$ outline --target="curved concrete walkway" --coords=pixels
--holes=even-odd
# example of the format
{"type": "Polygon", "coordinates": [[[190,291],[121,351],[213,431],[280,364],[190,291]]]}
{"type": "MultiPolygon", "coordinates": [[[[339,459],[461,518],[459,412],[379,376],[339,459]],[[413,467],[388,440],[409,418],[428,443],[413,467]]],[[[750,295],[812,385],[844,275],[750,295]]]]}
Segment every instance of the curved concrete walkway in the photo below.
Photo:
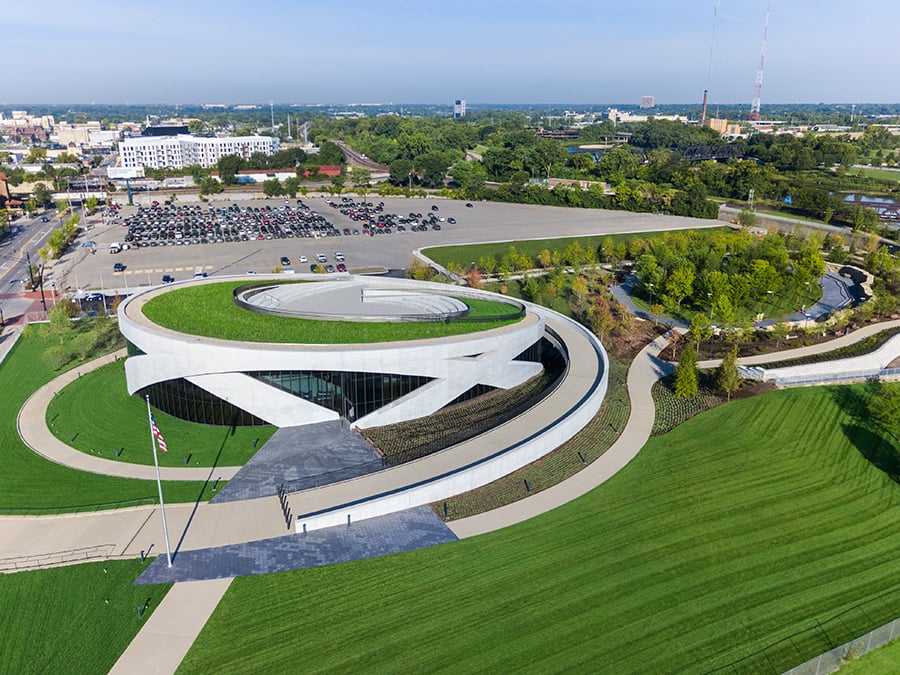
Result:
{"type": "MultiPolygon", "coordinates": [[[[147,480],[156,480],[155,466],[130,463],[95,456],[75,449],[59,440],[49,429],[46,422],[46,411],[55,394],[84,374],[92,371],[125,357],[125,349],[102,357],[62,374],[36,391],[26,402],[20,410],[17,419],[17,426],[20,437],[32,450],[49,460],[82,471],[120,477],[147,480]]],[[[160,467],[160,477],[164,480],[204,481],[213,477],[228,480],[242,467],[160,467]]]]}
{"type": "MultiPolygon", "coordinates": [[[[833,351],[853,344],[882,331],[900,326],[900,319],[891,321],[869,324],[853,332],[819,344],[767,354],[738,358],[738,366],[751,366],[821,354],[833,351]]],[[[714,368],[721,364],[721,359],[698,361],[698,367],[702,369],[714,368]]]]}
{"type": "Polygon", "coordinates": [[[494,510],[448,523],[452,531],[460,538],[474,536],[506,527],[534,517],[582,496],[614,475],[636,456],[649,437],[654,422],[655,412],[651,393],[652,385],[660,378],[672,372],[675,367],[657,356],[667,344],[666,338],[661,336],[645,347],[635,358],[628,372],[627,387],[631,404],[631,411],[627,422],[618,440],[601,456],[582,470],[564,481],[524,499],[494,510]]]}

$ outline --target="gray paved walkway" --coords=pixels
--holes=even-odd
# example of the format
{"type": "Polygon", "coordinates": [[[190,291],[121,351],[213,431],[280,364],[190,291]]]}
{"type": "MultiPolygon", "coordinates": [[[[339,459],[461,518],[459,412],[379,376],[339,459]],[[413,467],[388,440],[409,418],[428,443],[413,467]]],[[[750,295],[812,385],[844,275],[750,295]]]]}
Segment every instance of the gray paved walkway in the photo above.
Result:
{"type": "MultiPolygon", "coordinates": [[[[813,345],[773,353],[747,357],[738,358],[738,365],[746,366],[761,365],[785,360],[826,353],[853,344],[887,329],[900,327],[900,320],[893,320],[884,322],[869,324],[857,330],[829,341],[813,345]]],[[[698,367],[702,369],[714,368],[721,364],[721,359],[698,361],[698,367]]]]}
{"type": "Polygon", "coordinates": [[[279,485],[284,483],[289,491],[296,491],[330,484],[375,472],[384,468],[372,449],[359,434],[352,431],[345,422],[330,421],[321,423],[279,429],[211,501],[216,503],[276,495],[279,485]]]}
{"type": "Polygon", "coordinates": [[[144,571],[136,583],[145,584],[202,580],[278,572],[376,557],[428,547],[458,539],[442,520],[427,505],[353,523],[301,534],[295,534],[240,544],[184,552],[177,555],[172,567],[168,567],[165,555],[161,555],[144,571]]]}

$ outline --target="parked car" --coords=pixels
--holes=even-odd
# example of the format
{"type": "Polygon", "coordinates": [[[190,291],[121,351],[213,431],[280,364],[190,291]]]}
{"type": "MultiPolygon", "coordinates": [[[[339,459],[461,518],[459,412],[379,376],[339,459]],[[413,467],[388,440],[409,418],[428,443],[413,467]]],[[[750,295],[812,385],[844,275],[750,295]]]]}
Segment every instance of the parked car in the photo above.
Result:
{"type": "Polygon", "coordinates": [[[298,261],[301,263],[306,263],[309,261],[308,260],[307,256],[303,255],[301,255],[298,257],[298,261]]]}
{"type": "Polygon", "coordinates": [[[120,262],[116,262],[113,267],[113,271],[116,272],[123,272],[127,268],[124,264],[120,262]]]}
{"type": "Polygon", "coordinates": [[[327,257],[325,254],[321,253],[317,253],[316,256],[316,260],[321,263],[326,263],[327,261],[327,257]]]}
{"type": "Polygon", "coordinates": [[[280,263],[282,267],[285,267],[290,265],[290,261],[289,257],[283,255],[280,259],[280,263]]]}
{"type": "Polygon", "coordinates": [[[337,266],[337,271],[340,272],[347,272],[347,266],[343,263],[339,263],[337,266]]]}
{"type": "Polygon", "coordinates": [[[175,277],[169,274],[164,274],[162,278],[162,282],[165,284],[172,283],[175,281],[175,277]]]}
{"type": "Polygon", "coordinates": [[[334,254],[334,258],[336,262],[342,262],[346,259],[345,258],[344,254],[341,252],[337,252],[334,254]]]}
{"type": "Polygon", "coordinates": [[[469,202],[468,202],[464,205],[468,208],[473,208],[473,204],[469,202]]]}

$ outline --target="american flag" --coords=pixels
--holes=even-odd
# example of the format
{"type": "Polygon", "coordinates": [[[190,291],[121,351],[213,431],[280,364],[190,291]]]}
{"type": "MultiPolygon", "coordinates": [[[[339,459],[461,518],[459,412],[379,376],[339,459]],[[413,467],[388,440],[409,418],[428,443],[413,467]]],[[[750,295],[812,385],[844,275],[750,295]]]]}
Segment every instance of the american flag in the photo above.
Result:
{"type": "Polygon", "coordinates": [[[151,413],[150,418],[151,428],[152,434],[157,440],[159,447],[162,452],[167,452],[167,447],[163,437],[156,424],[155,419],[151,413]]]}

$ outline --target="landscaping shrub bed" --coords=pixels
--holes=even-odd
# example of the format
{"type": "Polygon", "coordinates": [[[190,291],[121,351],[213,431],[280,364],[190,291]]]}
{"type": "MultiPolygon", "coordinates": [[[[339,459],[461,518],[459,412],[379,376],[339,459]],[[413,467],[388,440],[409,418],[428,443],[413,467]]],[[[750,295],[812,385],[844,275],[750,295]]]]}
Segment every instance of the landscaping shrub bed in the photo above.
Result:
{"type": "Polygon", "coordinates": [[[702,381],[697,395],[689,398],[678,398],[674,392],[674,376],[668,376],[654,383],[651,390],[655,409],[655,417],[651,435],[659,435],[664,434],[696,415],[716,407],[725,401],[712,390],[708,384],[702,381]]]}
{"type": "Polygon", "coordinates": [[[552,486],[571,476],[602,455],[618,438],[630,414],[630,404],[625,385],[628,367],[630,362],[610,357],[610,369],[607,394],[599,412],[585,428],[566,443],[538,460],[516,471],[486,485],[431,505],[440,517],[450,520],[471,516],[509,504],[552,486]]]}

